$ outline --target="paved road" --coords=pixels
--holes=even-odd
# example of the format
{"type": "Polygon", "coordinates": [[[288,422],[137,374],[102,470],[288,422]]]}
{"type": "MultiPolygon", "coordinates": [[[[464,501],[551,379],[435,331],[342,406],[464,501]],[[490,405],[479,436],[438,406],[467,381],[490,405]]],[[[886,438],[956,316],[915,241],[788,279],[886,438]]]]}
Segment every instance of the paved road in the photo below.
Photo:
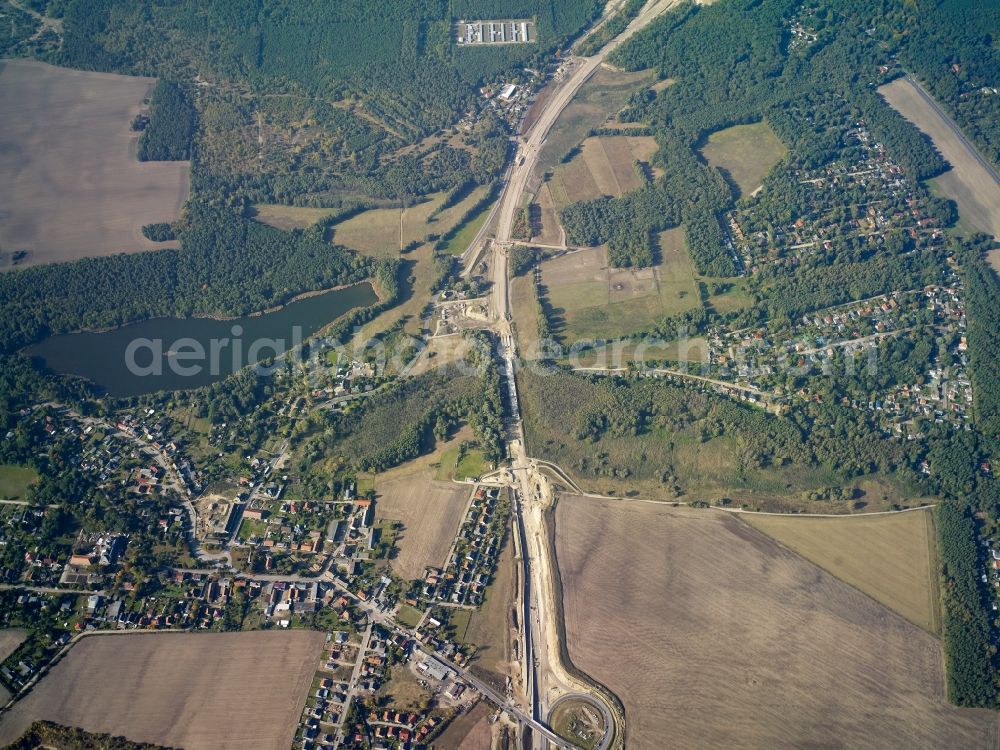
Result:
{"type": "Polygon", "coordinates": [[[370,643],[374,620],[369,618],[368,623],[364,632],[354,667],[353,667],[351,679],[346,697],[343,704],[344,708],[337,731],[335,746],[339,747],[342,743],[344,739],[344,734],[343,725],[355,695],[361,668],[365,662],[365,655],[370,643]]]}
{"type": "MultiPolygon", "coordinates": [[[[567,73],[522,141],[499,203],[496,233],[493,248],[491,310],[498,325],[504,368],[509,380],[508,405],[512,420],[509,450],[513,472],[518,483],[517,532],[521,540],[524,571],[522,630],[522,688],[532,707],[532,717],[547,715],[548,700],[567,694],[588,692],[589,686],[580,682],[562,663],[561,636],[555,603],[556,585],[544,520],[544,510],[552,500],[551,485],[530,460],[525,451],[519,404],[514,379],[517,342],[511,326],[507,262],[515,217],[522,204],[524,194],[549,132],[564,109],[601,65],[608,54],[661,13],[677,4],[677,0],[651,0],[623,32],[593,57],[573,59],[567,63],[567,73]]],[[[613,722],[608,727],[607,744],[624,735],[622,728],[613,722]]],[[[536,733],[533,737],[536,749],[543,747],[547,737],[536,733]]]]}

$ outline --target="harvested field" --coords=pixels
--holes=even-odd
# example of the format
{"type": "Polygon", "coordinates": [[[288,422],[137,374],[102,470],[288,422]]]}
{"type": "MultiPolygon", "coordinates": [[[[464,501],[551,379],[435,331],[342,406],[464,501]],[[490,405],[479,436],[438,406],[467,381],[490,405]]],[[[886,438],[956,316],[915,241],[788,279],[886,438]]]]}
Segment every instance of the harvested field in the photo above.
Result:
{"type": "Polygon", "coordinates": [[[0,629],[0,663],[8,658],[26,639],[28,634],[26,630],[19,628],[8,628],[4,629],[0,629]]]}
{"type": "Polygon", "coordinates": [[[189,162],[139,162],[135,157],[138,135],[130,129],[156,79],[63,69],[34,61],[10,60],[0,63],[0,146],[0,268],[11,268],[10,254],[23,249],[29,253],[18,267],[174,246],[147,240],[140,231],[145,224],[176,221],[189,190],[189,162]]]}
{"type": "Polygon", "coordinates": [[[7,743],[21,735],[34,719],[44,719],[90,731],[124,736],[128,739],[191,750],[215,750],[251,748],[286,750],[291,744],[324,641],[323,633],[302,631],[215,634],[175,633],[126,634],[85,638],[22,700],[0,722],[0,743],[7,743]]]}
{"type": "Polygon", "coordinates": [[[765,121],[755,124],[734,126],[712,133],[700,149],[701,155],[712,166],[720,170],[737,190],[739,195],[746,195],[756,190],[772,167],[784,156],[787,150],[765,121]]]}
{"type": "Polygon", "coordinates": [[[425,567],[442,565],[459,528],[470,493],[470,486],[435,480],[436,464],[444,450],[431,455],[419,458],[376,476],[376,516],[380,519],[400,521],[404,526],[395,540],[400,552],[391,562],[394,572],[406,579],[417,579],[423,576],[425,567]]]}
{"type": "Polygon", "coordinates": [[[954,125],[934,103],[923,96],[917,84],[907,78],[900,78],[877,89],[890,105],[931,139],[944,158],[951,164],[952,168],[932,181],[936,188],[946,196],[956,201],[962,222],[980,231],[1000,237],[1000,182],[985,161],[954,125]]]}
{"type": "MultiPolygon", "coordinates": [[[[582,155],[578,154],[569,163],[559,166],[548,182],[553,201],[558,210],[573,203],[595,199],[604,194],[596,176],[582,155]]],[[[607,176],[602,174],[602,182],[606,184],[607,176]]]]}
{"type": "Polygon", "coordinates": [[[456,226],[467,211],[486,195],[487,188],[483,186],[475,189],[459,203],[432,216],[444,202],[447,194],[439,193],[429,196],[427,200],[404,209],[396,208],[381,208],[367,210],[333,226],[333,241],[362,253],[378,257],[397,257],[401,249],[412,242],[423,242],[429,234],[443,235],[456,226]]]}
{"type": "Polygon", "coordinates": [[[635,169],[634,162],[647,163],[658,147],[653,136],[597,136],[587,138],[580,146],[579,151],[570,161],[555,168],[551,177],[542,185],[549,187],[554,210],[558,211],[573,203],[605,196],[619,197],[641,187],[644,182],[635,169]]]}
{"type": "Polygon", "coordinates": [[[484,701],[480,701],[472,710],[455,718],[438,739],[434,743],[434,747],[443,750],[491,750],[492,744],[492,736],[491,727],[488,720],[489,714],[489,706],[484,701]]]}
{"type": "Polygon", "coordinates": [[[639,269],[618,269],[608,266],[606,248],[593,248],[567,254],[544,262],[541,267],[542,281],[555,317],[554,328],[567,343],[588,339],[613,339],[642,330],[661,318],[697,307],[700,303],[693,267],[684,244],[682,230],[676,229],[660,234],[661,263],[651,268],[639,269]]]}
{"type": "Polygon", "coordinates": [[[549,245],[562,245],[565,240],[559,221],[558,214],[551,193],[550,182],[546,181],[540,188],[534,199],[534,205],[538,215],[538,226],[532,238],[533,242],[549,245]]]}
{"type": "Polygon", "coordinates": [[[257,204],[252,207],[251,218],[259,222],[284,231],[290,231],[294,229],[304,229],[310,227],[326,217],[334,213],[336,209],[324,208],[293,206],[281,204],[257,204]]]}
{"type": "MultiPolygon", "coordinates": [[[[0,629],[0,662],[2,662],[15,652],[20,645],[26,640],[28,634],[26,630],[19,628],[10,628],[6,629],[0,629]]],[[[0,685],[0,703],[5,704],[12,697],[9,691],[4,687],[0,685]]]]}
{"type": "Polygon", "coordinates": [[[629,748],[744,748],[863,747],[875,748],[992,747],[998,737],[998,714],[987,710],[954,708],[945,701],[941,647],[937,639],[730,515],[628,501],[605,501],[565,495],[555,513],[557,554],[563,585],[568,649],[575,665],[608,686],[625,704],[629,748]]]}
{"type": "Polygon", "coordinates": [[[740,514],[740,519],[811,561],[836,577],[852,585],[917,625],[933,633],[940,632],[940,602],[936,583],[938,572],[933,516],[930,509],[889,515],[835,518],[740,514]]]}

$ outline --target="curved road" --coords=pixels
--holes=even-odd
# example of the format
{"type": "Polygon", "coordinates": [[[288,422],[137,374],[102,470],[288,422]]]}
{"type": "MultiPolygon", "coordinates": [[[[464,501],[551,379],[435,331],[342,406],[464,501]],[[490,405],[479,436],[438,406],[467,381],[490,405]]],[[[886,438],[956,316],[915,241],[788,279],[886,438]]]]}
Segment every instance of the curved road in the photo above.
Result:
{"type": "MultiPolygon", "coordinates": [[[[612,714],[605,703],[594,698],[589,694],[568,694],[553,702],[545,721],[552,727],[552,717],[559,705],[569,701],[577,701],[586,703],[594,707],[601,713],[604,723],[605,728],[612,727],[614,723],[614,719],[612,714]]],[[[600,742],[595,746],[595,750],[608,750],[611,743],[614,738],[613,734],[606,731],[600,742]]]]}

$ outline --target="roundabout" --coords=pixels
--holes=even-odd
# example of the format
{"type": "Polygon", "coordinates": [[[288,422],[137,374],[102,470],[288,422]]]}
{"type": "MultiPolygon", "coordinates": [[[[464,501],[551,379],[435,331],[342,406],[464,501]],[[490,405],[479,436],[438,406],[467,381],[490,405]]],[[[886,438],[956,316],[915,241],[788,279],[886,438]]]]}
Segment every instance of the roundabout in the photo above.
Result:
{"type": "Polygon", "coordinates": [[[564,696],[553,703],[547,718],[547,723],[555,733],[584,750],[609,750],[615,738],[615,722],[611,711],[605,703],[592,695],[575,693],[564,696]]]}

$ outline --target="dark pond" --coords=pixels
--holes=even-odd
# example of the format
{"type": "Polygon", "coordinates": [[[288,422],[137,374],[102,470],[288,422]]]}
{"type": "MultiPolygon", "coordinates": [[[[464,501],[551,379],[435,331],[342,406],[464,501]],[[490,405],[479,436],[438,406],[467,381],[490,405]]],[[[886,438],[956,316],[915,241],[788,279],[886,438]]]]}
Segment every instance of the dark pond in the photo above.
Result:
{"type": "Polygon", "coordinates": [[[294,301],[277,311],[230,320],[157,318],[98,333],[84,332],[53,336],[27,349],[26,353],[41,360],[47,368],[59,373],[83,376],[114,396],[135,396],[162,390],[176,390],[200,387],[219,380],[244,366],[265,360],[292,348],[352,309],[376,304],[377,296],[368,282],[294,301]]]}

